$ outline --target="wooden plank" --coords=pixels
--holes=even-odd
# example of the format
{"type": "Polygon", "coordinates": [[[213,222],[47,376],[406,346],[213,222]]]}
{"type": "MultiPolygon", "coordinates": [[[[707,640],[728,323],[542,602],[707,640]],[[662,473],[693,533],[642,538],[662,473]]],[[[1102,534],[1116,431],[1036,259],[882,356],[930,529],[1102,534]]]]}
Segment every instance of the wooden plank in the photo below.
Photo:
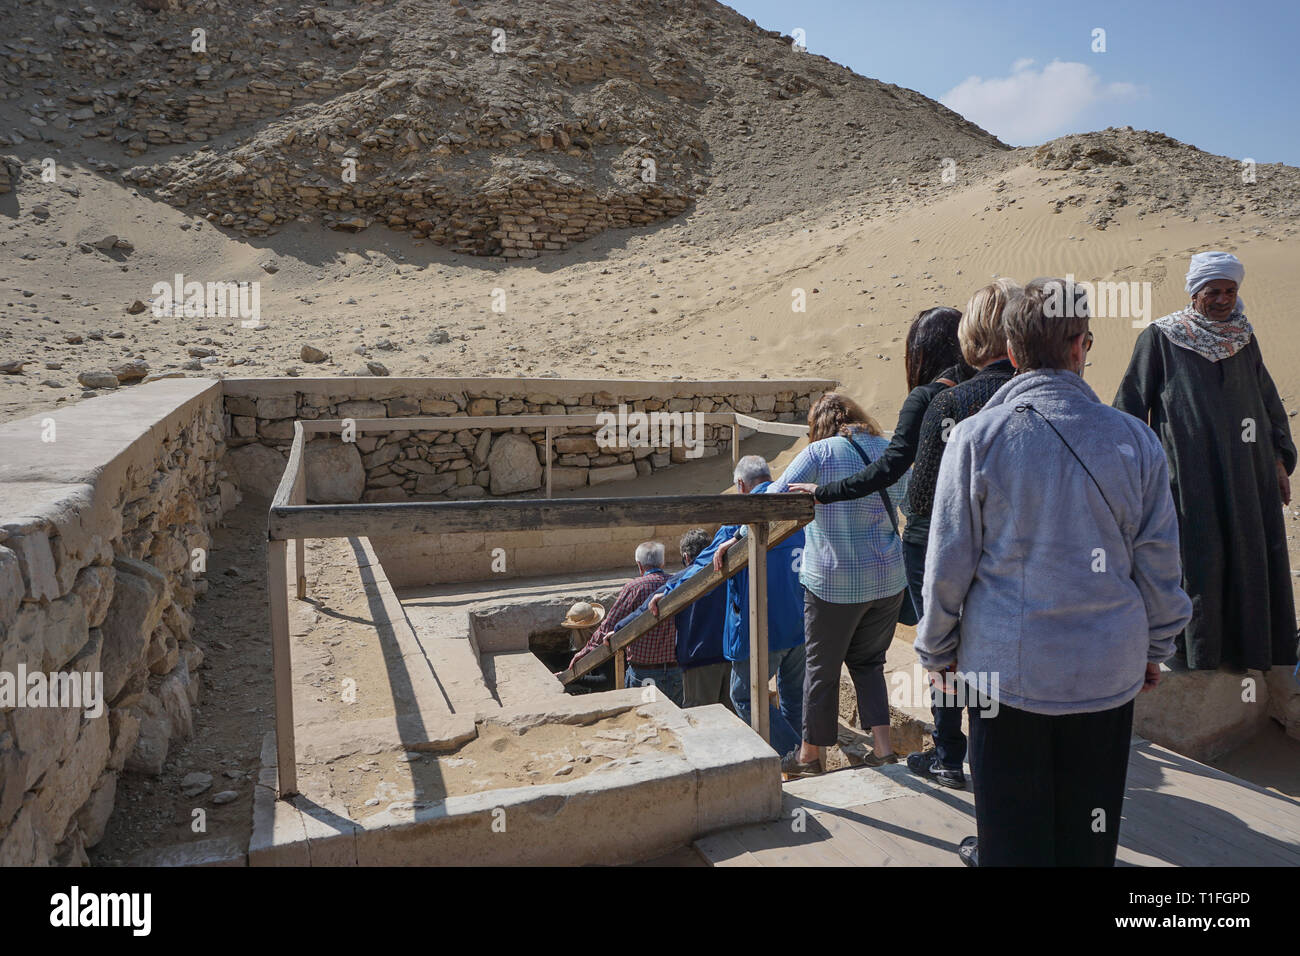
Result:
{"type": "MultiPolygon", "coordinates": [[[[464,429],[476,429],[507,430],[517,428],[539,428],[551,426],[563,429],[601,426],[609,422],[614,413],[606,415],[559,415],[537,414],[484,416],[417,416],[373,419],[361,418],[350,420],[356,432],[391,431],[458,431],[464,429]]],[[[308,434],[332,434],[342,431],[344,419],[303,420],[304,431],[308,434]]],[[[704,425],[732,425],[737,418],[733,413],[723,412],[695,413],[664,413],[659,414],[670,415],[699,414],[704,425]]],[[[807,435],[807,428],[803,426],[801,434],[807,435]]],[[[766,427],[776,423],[761,422],[766,427]]],[[[786,429],[795,426],[781,425],[786,429]]],[[[782,435],[788,432],[773,432],[782,435]]]]}
{"type": "Polygon", "coordinates": [[[805,523],[813,519],[815,504],[808,494],[716,495],[528,500],[369,503],[289,506],[287,488],[282,485],[286,498],[272,505],[267,529],[270,539],[360,537],[371,537],[389,534],[428,534],[462,532],[492,532],[692,524],[738,524],[796,520],[805,523]]]}
{"type": "Polygon", "coordinates": [[[748,594],[750,661],[750,685],[751,726],[765,742],[770,742],[770,708],[768,704],[768,641],[767,568],[768,524],[750,524],[748,538],[748,594]]]}
{"type": "Polygon", "coordinates": [[[740,449],[740,443],[739,426],[733,421],[731,428],[732,453],[733,469],[737,467],[741,458],[740,449]]]}
{"type": "Polygon", "coordinates": [[[961,840],[977,834],[976,820],[973,811],[968,815],[946,801],[944,792],[937,789],[929,793],[881,801],[859,808],[857,812],[875,822],[863,832],[872,842],[890,837],[900,845],[901,851],[930,865],[950,854],[952,859],[960,863],[957,853],[961,840]]]}
{"type": "Polygon", "coordinates": [[[1192,854],[1188,861],[1170,857],[1183,865],[1257,865],[1300,866],[1300,848],[1253,829],[1250,824],[1235,817],[1232,812],[1167,790],[1138,790],[1128,794],[1124,804],[1123,816],[1126,824],[1139,827],[1142,840],[1173,855],[1180,852],[1192,854]]]}
{"type": "Polygon", "coordinates": [[[808,425],[804,424],[773,422],[755,418],[738,413],[734,417],[734,424],[751,429],[761,433],[780,435],[799,438],[807,438],[809,433],[808,425]]]}
{"type": "Polygon", "coordinates": [[[694,848],[711,866],[718,867],[724,866],[733,867],[759,867],[763,866],[735,837],[732,831],[721,831],[700,838],[693,843],[694,848]]]}
{"type": "Polygon", "coordinates": [[[615,689],[624,689],[626,685],[626,654],[624,649],[619,649],[615,653],[614,675],[615,689]]]}
{"type": "MultiPolygon", "coordinates": [[[[655,616],[648,610],[611,635],[608,643],[600,646],[587,654],[572,668],[559,675],[561,682],[567,684],[589,672],[612,657],[615,650],[626,646],[659,623],[663,617],[674,615],[709,592],[748,565],[748,551],[744,548],[733,547],[726,554],[722,572],[717,572],[710,568],[693,576],[660,602],[660,617],[655,616]]],[[[798,531],[806,521],[784,521],[775,523],[769,532],[768,547],[774,546],[798,531]]]]}
{"type": "Polygon", "coordinates": [[[899,833],[896,827],[882,819],[876,811],[885,804],[901,801],[926,800],[923,795],[896,798],[846,810],[825,811],[818,814],[816,820],[833,835],[837,850],[859,861],[859,865],[892,866],[961,866],[956,844],[948,849],[948,841],[942,840],[943,846],[927,842],[918,835],[899,833]]]}
{"type": "Polygon", "coordinates": [[[283,541],[270,541],[267,548],[268,570],[268,587],[271,626],[279,794],[283,798],[297,793],[292,682],[292,669],[287,588],[287,544],[283,541]]]}
{"type": "Polygon", "coordinates": [[[854,865],[854,861],[835,848],[831,834],[817,822],[816,817],[807,815],[803,832],[795,832],[793,826],[794,820],[787,816],[771,823],[749,825],[730,831],[743,848],[749,852],[762,866],[822,866],[841,867],[854,865]]]}
{"type": "MultiPolygon", "coordinates": [[[[304,423],[300,421],[294,421],[294,433],[286,466],[272,500],[272,512],[278,507],[288,506],[293,499],[293,492],[299,480],[299,475],[303,468],[304,423]]],[[[285,539],[293,535],[284,535],[285,539]]]]}
{"type": "Polygon", "coordinates": [[[1223,807],[1231,807],[1239,817],[1261,825],[1260,829],[1276,838],[1300,844],[1300,801],[1264,788],[1149,742],[1145,742],[1131,749],[1128,780],[1130,788],[1139,787],[1169,793],[1194,794],[1203,803],[1223,807]]]}
{"type": "Polygon", "coordinates": [[[553,428],[548,426],[545,432],[545,458],[546,464],[545,477],[546,499],[552,499],[553,435],[553,428]]]}

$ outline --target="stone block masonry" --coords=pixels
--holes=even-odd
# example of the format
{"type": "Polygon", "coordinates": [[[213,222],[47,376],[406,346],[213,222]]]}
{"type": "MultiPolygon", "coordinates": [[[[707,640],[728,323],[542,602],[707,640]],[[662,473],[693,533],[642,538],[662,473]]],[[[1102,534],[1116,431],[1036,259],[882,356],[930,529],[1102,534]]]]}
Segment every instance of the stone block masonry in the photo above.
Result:
{"type": "MultiPolygon", "coordinates": [[[[547,414],[593,415],[625,405],[630,413],[738,412],[767,420],[801,423],[815,398],[837,386],[833,380],[662,382],[538,379],[405,379],[360,377],[339,379],[225,379],[225,442],[231,450],[226,461],[244,489],[270,498],[284,470],[294,419],[472,417],[547,414]]],[[[309,500],[330,503],[456,500],[545,491],[545,428],[487,429],[450,427],[443,429],[359,432],[353,444],[319,435],[307,444],[309,500]]],[[[688,460],[684,446],[598,447],[593,426],[554,432],[552,488],[559,491],[628,480],[688,460]]],[[[703,457],[730,452],[731,427],[706,425],[699,436],[703,457]]]]}
{"type": "Polygon", "coordinates": [[[192,607],[207,585],[194,551],[206,556],[213,526],[238,500],[238,490],[223,470],[224,437],[220,382],[200,379],[168,379],[0,426],[0,673],[102,674],[102,699],[98,714],[79,707],[0,705],[0,865],[87,864],[86,850],[101,839],[114,804],[118,775],[126,771],[160,774],[172,741],[191,733],[204,653],[193,635],[192,607]]]}

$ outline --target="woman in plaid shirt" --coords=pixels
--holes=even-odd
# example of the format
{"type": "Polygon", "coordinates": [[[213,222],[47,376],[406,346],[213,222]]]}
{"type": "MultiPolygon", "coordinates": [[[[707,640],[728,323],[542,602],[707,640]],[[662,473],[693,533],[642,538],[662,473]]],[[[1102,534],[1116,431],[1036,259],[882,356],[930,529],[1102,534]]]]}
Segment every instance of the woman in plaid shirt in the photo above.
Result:
{"type": "MultiPolygon", "coordinates": [[[[907,585],[894,505],[903,498],[900,484],[890,487],[887,512],[884,492],[853,500],[816,505],[815,519],[805,527],[805,547],[800,578],[805,587],[805,625],[807,665],[804,689],[804,724],[802,745],[783,757],[782,770],[789,776],[806,776],[822,772],[822,748],[836,743],[840,672],[846,664],[856,689],[861,725],[872,729],[874,751],[864,759],[869,767],[897,762],[890,736],[888,693],[883,668],[907,585]]],[[[823,484],[851,476],[884,452],[888,444],[879,427],[856,403],[840,394],[826,393],[809,409],[810,442],[767,493],[783,493],[795,482],[823,484]]]]}

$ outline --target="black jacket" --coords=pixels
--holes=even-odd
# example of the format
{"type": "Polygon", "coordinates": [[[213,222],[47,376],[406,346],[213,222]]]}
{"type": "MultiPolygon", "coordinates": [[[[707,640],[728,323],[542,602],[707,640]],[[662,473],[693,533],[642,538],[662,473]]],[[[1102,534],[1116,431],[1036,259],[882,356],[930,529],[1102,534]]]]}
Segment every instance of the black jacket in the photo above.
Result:
{"type": "Polygon", "coordinates": [[[886,450],[871,464],[849,477],[820,486],[814,496],[818,503],[830,503],[861,498],[891,486],[902,478],[914,461],[921,427],[926,411],[934,397],[949,386],[938,379],[961,383],[973,373],[966,365],[958,365],[942,372],[935,381],[918,386],[909,393],[900,410],[896,429],[886,450]]]}

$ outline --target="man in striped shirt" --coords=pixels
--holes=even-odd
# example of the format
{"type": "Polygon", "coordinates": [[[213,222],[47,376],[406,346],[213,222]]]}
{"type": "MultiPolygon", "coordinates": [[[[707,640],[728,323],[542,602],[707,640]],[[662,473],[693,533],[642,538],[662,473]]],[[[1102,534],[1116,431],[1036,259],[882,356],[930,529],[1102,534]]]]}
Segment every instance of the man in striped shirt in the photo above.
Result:
{"type": "MultiPolygon", "coordinates": [[[[627,646],[626,686],[631,687],[652,683],[667,697],[679,706],[683,706],[684,692],[683,672],[676,660],[676,632],[675,619],[669,616],[627,646]]],[[[618,622],[637,608],[667,581],[667,575],[663,569],[665,548],[661,542],[644,542],[637,547],[635,554],[639,575],[624,585],[610,610],[585,647],[576,654],[570,664],[571,669],[581,657],[608,641],[618,622]]]]}

